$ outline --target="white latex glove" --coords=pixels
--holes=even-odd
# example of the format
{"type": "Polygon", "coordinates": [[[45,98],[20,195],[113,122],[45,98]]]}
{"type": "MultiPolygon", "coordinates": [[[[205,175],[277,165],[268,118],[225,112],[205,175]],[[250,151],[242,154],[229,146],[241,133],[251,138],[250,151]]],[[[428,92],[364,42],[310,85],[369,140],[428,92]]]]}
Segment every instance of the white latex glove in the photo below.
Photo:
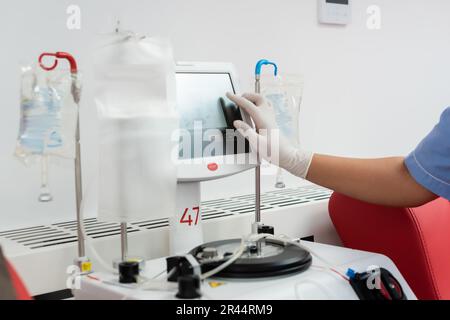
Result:
{"type": "Polygon", "coordinates": [[[283,136],[278,127],[274,111],[272,105],[260,95],[251,93],[246,93],[241,96],[227,93],[227,97],[236,104],[251,117],[256,127],[256,130],[243,121],[238,120],[233,123],[236,128],[249,142],[253,150],[257,150],[259,156],[268,161],[275,164],[297,176],[305,179],[313,156],[312,152],[303,150],[295,147],[283,136]]]}

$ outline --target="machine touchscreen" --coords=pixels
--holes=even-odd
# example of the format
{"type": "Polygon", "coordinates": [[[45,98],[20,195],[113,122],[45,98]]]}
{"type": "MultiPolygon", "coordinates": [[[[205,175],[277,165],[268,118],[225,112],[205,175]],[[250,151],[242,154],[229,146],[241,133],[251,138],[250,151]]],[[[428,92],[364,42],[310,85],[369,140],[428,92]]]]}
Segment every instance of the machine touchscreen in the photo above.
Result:
{"type": "Polygon", "coordinates": [[[231,78],[229,73],[206,73],[180,72],[176,74],[177,86],[177,108],[180,115],[180,128],[183,130],[180,138],[180,148],[179,155],[180,159],[185,159],[225,155],[243,153],[249,152],[248,142],[244,141],[238,143],[233,125],[233,120],[242,120],[239,109],[225,96],[226,92],[235,92],[231,78]],[[211,144],[215,144],[215,147],[211,148],[211,144]],[[188,141],[183,141],[183,139],[188,139],[188,141]]]}

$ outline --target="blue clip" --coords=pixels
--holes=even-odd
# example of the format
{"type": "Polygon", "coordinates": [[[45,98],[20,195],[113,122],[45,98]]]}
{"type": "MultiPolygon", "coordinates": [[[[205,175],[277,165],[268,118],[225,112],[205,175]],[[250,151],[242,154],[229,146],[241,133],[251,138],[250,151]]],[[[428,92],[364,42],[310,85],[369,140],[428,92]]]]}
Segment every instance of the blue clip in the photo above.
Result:
{"type": "Polygon", "coordinates": [[[272,65],[274,68],[274,76],[277,76],[278,73],[278,69],[277,65],[273,62],[269,61],[265,59],[262,59],[258,61],[255,68],[255,75],[258,76],[261,74],[261,69],[263,65],[272,65]]]}
{"type": "Polygon", "coordinates": [[[349,267],[346,273],[346,275],[350,278],[348,279],[352,279],[355,278],[356,272],[356,271],[350,268],[349,267]]]}

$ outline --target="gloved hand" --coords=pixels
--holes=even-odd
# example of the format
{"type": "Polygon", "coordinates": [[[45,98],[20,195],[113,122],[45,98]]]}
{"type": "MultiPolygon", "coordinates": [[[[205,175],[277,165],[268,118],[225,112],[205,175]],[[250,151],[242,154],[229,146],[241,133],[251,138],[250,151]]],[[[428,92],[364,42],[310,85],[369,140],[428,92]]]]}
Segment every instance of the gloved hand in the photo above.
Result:
{"type": "Polygon", "coordinates": [[[274,111],[272,105],[259,94],[246,93],[241,96],[227,93],[227,97],[242,109],[247,112],[252,119],[256,127],[256,130],[243,121],[237,120],[233,123],[235,127],[249,142],[253,150],[257,150],[260,157],[268,161],[277,165],[293,174],[305,179],[313,156],[312,152],[303,150],[295,147],[291,144],[287,138],[283,136],[278,127],[274,111]]]}

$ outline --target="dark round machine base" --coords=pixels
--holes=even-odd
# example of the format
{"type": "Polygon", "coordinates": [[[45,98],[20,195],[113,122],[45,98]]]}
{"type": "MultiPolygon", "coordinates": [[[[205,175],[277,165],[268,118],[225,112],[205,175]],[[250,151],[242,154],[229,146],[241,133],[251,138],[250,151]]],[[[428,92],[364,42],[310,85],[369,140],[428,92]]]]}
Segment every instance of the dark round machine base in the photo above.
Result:
{"type": "MultiPolygon", "coordinates": [[[[297,246],[270,239],[265,241],[259,255],[256,252],[254,247],[247,247],[243,255],[232,264],[217,274],[217,276],[225,278],[256,278],[277,276],[300,272],[308,269],[311,264],[312,260],[310,253],[297,246]]],[[[237,249],[240,245],[241,241],[240,239],[225,240],[212,242],[201,245],[195,248],[190,252],[199,262],[203,273],[210,271],[225,262],[237,249]]]]}

